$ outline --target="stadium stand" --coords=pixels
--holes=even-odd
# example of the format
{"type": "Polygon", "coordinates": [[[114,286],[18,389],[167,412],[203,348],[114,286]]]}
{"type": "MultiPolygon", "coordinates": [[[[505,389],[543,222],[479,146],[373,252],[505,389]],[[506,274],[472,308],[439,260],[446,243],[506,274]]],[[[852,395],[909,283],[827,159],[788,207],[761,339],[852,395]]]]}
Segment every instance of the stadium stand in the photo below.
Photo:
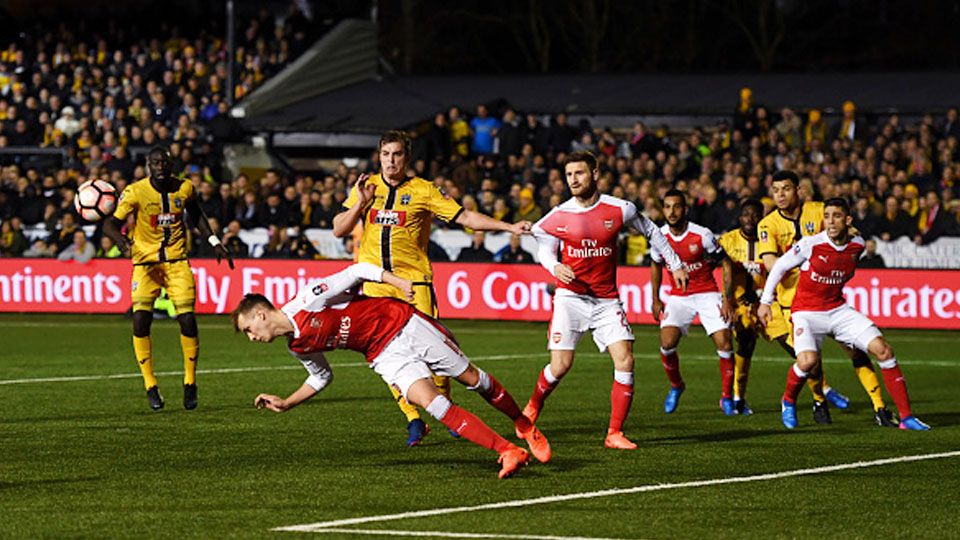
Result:
{"type": "MultiPolygon", "coordinates": [[[[591,125],[590,116],[540,109],[517,110],[509,100],[475,104],[470,111],[453,106],[441,111],[420,106],[416,120],[403,119],[415,141],[410,171],[430,179],[468,206],[504,220],[535,219],[567,197],[559,161],[571,150],[592,150],[602,158],[602,191],[634,201],[650,217],[659,222],[659,199],[668,188],[676,187],[689,193],[693,220],[719,233],[733,227],[741,198],[760,197],[772,208],[766,192],[771,172],[786,168],[801,171],[803,198],[820,200],[838,196],[852,201],[857,228],[881,241],[881,254],[897,241],[921,247],[960,233],[960,148],[960,122],[956,108],[903,116],[874,108],[865,116],[852,101],[835,104],[837,112],[807,106],[767,108],[756,99],[783,100],[775,95],[756,96],[747,89],[731,97],[727,114],[686,115],[682,121],[624,126],[591,125]]],[[[142,153],[154,144],[168,144],[177,160],[176,170],[191,178],[199,190],[202,206],[238,253],[253,257],[349,258],[351,247],[329,234],[330,223],[359,173],[377,170],[376,157],[340,161],[326,170],[296,171],[269,168],[263,175],[231,174],[223,166],[223,144],[244,138],[243,125],[228,113],[224,40],[208,29],[194,29],[189,35],[168,27],[163,37],[145,37],[107,23],[104,31],[77,35],[64,28],[32,40],[11,40],[0,53],[0,256],[56,256],[78,224],[71,203],[76,186],[86,178],[107,178],[119,189],[143,176],[142,153]]],[[[240,101],[310,48],[313,37],[302,31],[301,15],[294,7],[284,14],[261,12],[240,26],[235,94],[240,101]]],[[[434,236],[451,260],[472,243],[467,233],[439,229],[434,236]]],[[[638,238],[625,238],[622,262],[634,265],[645,261],[646,245],[638,238]]],[[[83,225],[102,257],[116,253],[93,225],[83,225]]],[[[496,254],[509,243],[506,237],[487,235],[485,248],[496,254]]],[[[198,244],[195,256],[210,255],[198,244]]],[[[618,111],[619,119],[639,116],[618,111]]]]}

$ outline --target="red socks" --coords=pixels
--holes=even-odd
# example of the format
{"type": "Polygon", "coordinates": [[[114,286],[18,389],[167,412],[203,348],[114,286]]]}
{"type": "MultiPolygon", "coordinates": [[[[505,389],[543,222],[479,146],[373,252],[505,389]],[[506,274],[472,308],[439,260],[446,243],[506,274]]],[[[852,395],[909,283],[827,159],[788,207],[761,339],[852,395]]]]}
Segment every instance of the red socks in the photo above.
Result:
{"type": "Polygon", "coordinates": [[[614,432],[620,432],[629,412],[631,406],[633,395],[633,384],[624,384],[614,379],[611,392],[611,413],[609,425],[609,429],[614,432]]]}
{"type": "Polygon", "coordinates": [[[882,365],[888,362],[881,362],[881,372],[887,392],[892,396],[897,407],[900,419],[911,416],[911,409],[905,381],[900,368],[894,361],[894,366],[885,369],[882,365]]]}
{"type": "Polygon", "coordinates": [[[452,403],[441,421],[446,426],[472,442],[481,446],[501,453],[514,446],[494,431],[473,414],[452,403]]]}
{"type": "MultiPolygon", "coordinates": [[[[542,370],[540,374],[533,393],[531,396],[530,401],[534,403],[538,410],[542,409],[544,400],[549,396],[559,383],[559,380],[556,380],[552,383],[547,380],[543,370],[542,370]]],[[[544,369],[549,369],[549,364],[544,369]]]]}
{"type": "Polygon", "coordinates": [[[728,352],[718,351],[719,357],[719,366],[721,375],[722,391],[722,398],[733,398],[733,393],[734,373],[735,363],[732,351],[728,352]]]}
{"type": "Polygon", "coordinates": [[[793,364],[788,371],[787,381],[785,391],[781,400],[794,405],[801,389],[807,380],[808,374],[800,370],[795,363],[793,364]]]}
{"type": "Polygon", "coordinates": [[[680,373],[679,362],[679,358],[675,349],[666,350],[661,347],[661,360],[663,367],[672,387],[677,388],[684,386],[683,380],[680,373]]]}

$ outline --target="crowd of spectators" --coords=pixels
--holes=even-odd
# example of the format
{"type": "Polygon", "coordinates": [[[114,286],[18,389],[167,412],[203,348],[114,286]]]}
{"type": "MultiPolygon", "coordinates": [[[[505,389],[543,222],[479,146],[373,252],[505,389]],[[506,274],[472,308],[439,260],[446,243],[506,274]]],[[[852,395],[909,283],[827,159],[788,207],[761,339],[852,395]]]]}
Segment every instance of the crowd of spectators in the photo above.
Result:
{"type": "MultiPolygon", "coordinates": [[[[626,131],[593,126],[584,118],[573,124],[564,113],[547,116],[479,105],[470,116],[454,105],[410,132],[414,141],[410,172],[429,178],[466,207],[506,221],[536,220],[569,196],[560,164],[568,151],[591,150],[601,158],[600,191],[633,201],[649,218],[662,223],[659,201],[666,190],[676,187],[688,193],[692,220],[719,233],[735,227],[740,201],[747,197],[761,198],[770,212],[774,203],[766,196],[772,172],[793,168],[801,175],[801,195],[806,201],[845,196],[855,209],[854,224],[866,235],[889,241],[902,237],[926,245],[942,236],[958,234],[960,211],[960,123],[956,108],[905,122],[896,114],[866,120],[848,100],[833,121],[821,110],[770,109],[755,102],[750,88],[743,88],[729,121],[696,129],[673,129],[665,125],[651,127],[639,122],[626,131]]],[[[378,170],[376,151],[354,168],[343,164],[318,176],[269,170],[262,175],[227,178],[220,172],[217,146],[226,128],[224,44],[217,37],[204,34],[184,38],[173,28],[167,38],[113,45],[108,34],[89,42],[63,28],[37,39],[31,51],[13,44],[0,52],[0,146],[35,146],[67,149],[67,161],[52,171],[17,162],[15,154],[0,154],[0,255],[58,256],[73,245],[77,222],[71,203],[76,185],[87,178],[107,178],[119,189],[144,175],[143,167],[129,156],[128,147],[168,143],[177,159],[176,168],[195,183],[202,207],[235,255],[244,256],[249,251],[240,238],[241,229],[266,228],[269,238],[263,257],[320,257],[302,232],[309,228],[329,228],[359,173],[378,170]],[[20,229],[43,223],[51,236],[28,246],[20,229]]],[[[242,95],[286,64],[305,45],[297,40],[297,14],[293,12],[281,26],[265,15],[248,21],[240,44],[237,94],[242,95]]],[[[628,237],[622,251],[626,264],[642,263],[647,247],[642,237],[628,237]]],[[[526,263],[530,258],[515,239],[493,259],[526,263]]],[[[464,259],[487,260],[481,236],[462,252],[464,259]]],[[[97,235],[89,247],[99,256],[116,256],[116,249],[97,235]]],[[[204,256],[205,245],[197,244],[194,255],[204,256]]]]}

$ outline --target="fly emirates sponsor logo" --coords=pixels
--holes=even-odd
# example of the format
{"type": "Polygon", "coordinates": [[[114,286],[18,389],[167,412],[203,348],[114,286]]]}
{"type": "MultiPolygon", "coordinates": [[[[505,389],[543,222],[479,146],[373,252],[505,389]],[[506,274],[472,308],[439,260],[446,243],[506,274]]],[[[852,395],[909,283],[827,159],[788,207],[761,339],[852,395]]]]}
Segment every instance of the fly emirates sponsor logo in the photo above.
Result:
{"type": "Polygon", "coordinates": [[[810,275],[810,279],[814,282],[827,285],[840,285],[845,283],[848,279],[844,271],[836,270],[831,270],[829,276],[827,275],[821,274],[815,271],[811,270],[810,275]]]}
{"type": "Polygon", "coordinates": [[[566,255],[571,258],[581,258],[579,259],[598,257],[607,257],[612,255],[613,251],[612,247],[602,246],[598,246],[598,241],[594,239],[583,239],[579,248],[569,244],[566,245],[566,255]]]}

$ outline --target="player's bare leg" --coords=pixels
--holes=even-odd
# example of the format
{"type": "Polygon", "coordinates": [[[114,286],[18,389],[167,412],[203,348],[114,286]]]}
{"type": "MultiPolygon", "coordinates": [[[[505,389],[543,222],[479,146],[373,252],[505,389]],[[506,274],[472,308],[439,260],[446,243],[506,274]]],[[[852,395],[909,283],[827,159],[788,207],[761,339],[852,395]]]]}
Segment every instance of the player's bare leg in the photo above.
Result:
{"type": "Polygon", "coordinates": [[[572,366],[574,361],[574,350],[551,350],[551,362],[540,372],[534,391],[523,410],[523,414],[534,424],[539,416],[546,399],[553,391],[572,366]]]}
{"type": "Polygon", "coordinates": [[[614,364],[614,378],[611,391],[611,414],[606,437],[604,443],[605,447],[615,449],[632,450],[638,446],[623,435],[623,426],[627,418],[632,403],[634,384],[634,359],[632,353],[633,341],[625,340],[608,345],[607,349],[614,364]]]}
{"type": "Polygon", "coordinates": [[[474,391],[481,395],[488,403],[511,419],[514,423],[517,436],[527,442],[532,454],[541,462],[546,462],[550,460],[552,453],[549,443],[546,438],[528,418],[522,414],[512,395],[508,392],[496,378],[480,369],[471,363],[467,369],[457,377],[458,382],[467,386],[468,390],[474,391]]]}
{"type": "Polygon", "coordinates": [[[679,357],[676,350],[682,335],[681,328],[673,326],[667,326],[660,329],[660,347],[661,361],[671,387],[664,402],[664,411],[669,414],[675,411],[681,395],[686,388],[680,371],[679,357]]]}
{"type": "Polygon", "coordinates": [[[461,408],[439,393],[432,380],[424,378],[414,382],[407,391],[406,398],[410,403],[420,406],[442,423],[468,440],[483,447],[496,451],[500,456],[498,461],[503,465],[498,477],[505,478],[512,475],[529,461],[529,454],[524,450],[514,445],[498,434],[473,414],[461,408]]]}
{"type": "Polygon", "coordinates": [[[153,369],[152,342],[150,333],[153,318],[152,301],[146,309],[134,309],[133,314],[133,345],[136,359],[143,378],[150,408],[156,411],[164,408],[164,401],[159,392],[157,380],[153,369]]]}
{"type": "Polygon", "coordinates": [[[796,411],[796,400],[809,374],[820,362],[819,352],[813,351],[803,351],[797,355],[795,363],[789,368],[785,390],[782,399],[782,423],[789,429],[793,429],[798,426],[796,411]]]}
{"type": "MultiPolygon", "coordinates": [[[[812,369],[807,375],[807,385],[810,390],[813,400],[813,419],[818,424],[828,424],[832,423],[827,398],[824,391],[824,381],[821,364],[812,369]]],[[[796,353],[787,336],[780,336],[776,341],[788,354],[792,358],[796,359],[796,353]]],[[[847,399],[838,393],[837,393],[840,398],[847,399]]]]}
{"type": "Polygon", "coordinates": [[[868,344],[867,349],[877,360],[881,368],[885,386],[888,392],[892,396],[897,407],[900,418],[899,428],[907,430],[930,430],[929,426],[923,423],[912,414],[909,398],[905,381],[891,346],[882,336],[878,336],[868,344]]]}
{"type": "Polygon", "coordinates": [[[717,349],[719,369],[721,376],[721,397],[719,402],[721,410],[728,416],[733,416],[737,415],[737,410],[733,401],[734,371],[735,366],[732,339],[732,332],[728,328],[714,332],[711,336],[717,349]]]}

